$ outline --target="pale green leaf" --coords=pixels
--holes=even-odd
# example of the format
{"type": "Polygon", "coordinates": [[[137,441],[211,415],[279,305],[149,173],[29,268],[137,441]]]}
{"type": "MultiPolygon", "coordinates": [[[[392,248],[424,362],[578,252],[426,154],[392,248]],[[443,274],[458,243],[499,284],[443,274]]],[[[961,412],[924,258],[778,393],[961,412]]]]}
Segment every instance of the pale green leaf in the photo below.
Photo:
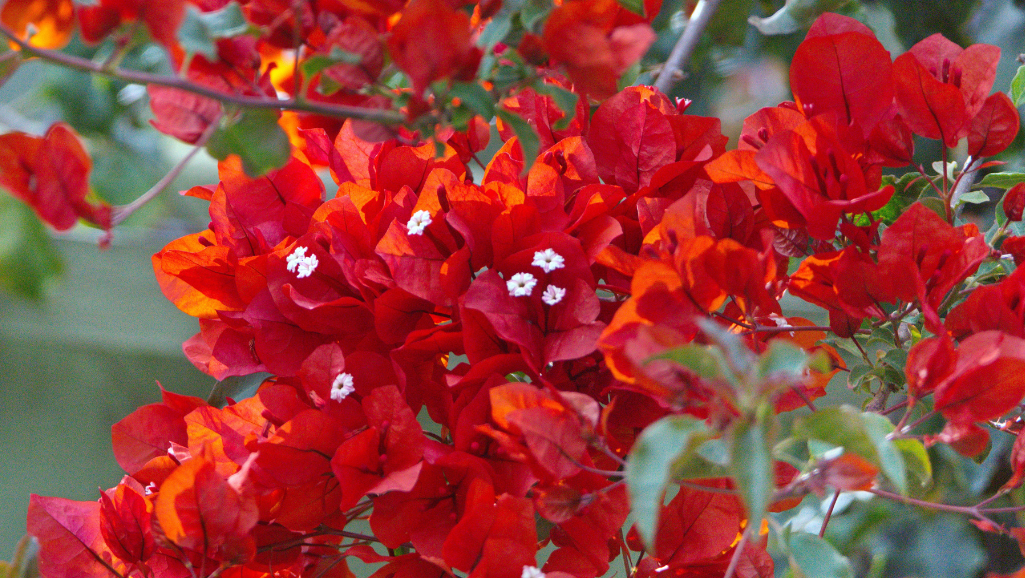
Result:
{"type": "Polygon", "coordinates": [[[211,156],[221,161],[231,154],[236,154],[241,156],[244,172],[251,177],[257,177],[282,166],[288,161],[291,155],[291,144],[285,132],[278,124],[276,111],[251,109],[245,111],[235,123],[218,129],[207,144],[207,149],[211,156]]]}
{"type": "Polygon", "coordinates": [[[848,559],[842,555],[829,543],[815,535],[801,532],[790,534],[788,542],[790,566],[795,578],[853,578],[854,574],[848,559]]]}
{"type": "Polygon", "coordinates": [[[674,464],[687,459],[699,444],[707,439],[708,431],[704,422],[690,416],[680,415],[665,417],[648,426],[639,436],[627,458],[626,479],[631,505],[631,515],[643,540],[649,545],[653,541],[666,489],[672,477],[674,464]]]}
{"type": "Polygon", "coordinates": [[[1021,107],[1025,102],[1025,65],[1019,67],[1010,84],[1010,96],[1012,101],[1016,107],[1021,107]]]}
{"type": "Polygon", "coordinates": [[[523,175],[527,174],[532,166],[538,155],[540,146],[540,141],[537,132],[528,122],[518,115],[503,108],[496,108],[496,114],[501,120],[512,128],[518,139],[523,153],[524,161],[523,175]]]}

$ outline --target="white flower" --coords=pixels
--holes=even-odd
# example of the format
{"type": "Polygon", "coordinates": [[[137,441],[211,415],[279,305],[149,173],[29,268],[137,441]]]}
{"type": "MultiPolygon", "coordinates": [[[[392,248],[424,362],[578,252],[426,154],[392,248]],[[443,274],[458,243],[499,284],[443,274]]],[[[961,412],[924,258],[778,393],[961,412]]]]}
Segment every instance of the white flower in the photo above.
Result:
{"type": "Polygon", "coordinates": [[[544,578],[547,576],[539,568],[525,565],[522,570],[521,578],[544,578]]]}
{"type": "Polygon", "coordinates": [[[413,214],[407,223],[408,235],[422,235],[427,226],[432,223],[430,212],[426,210],[420,210],[413,214]]]}
{"type": "Polygon", "coordinates": [[[302,278],[310,276],[319,264],[318,258],[313,254],[306,256],[307,247],[297,247],[287,258],[287,270],[290,272],[297,272],[297,278],[302,278]]]}
{"type": "Polygon", "coordinates": [[[535,251],[532,265],[539,267],[547,273],[549,273],[556,269],[564,268],[564,258],[553,250],[551,247],[542,251],[535,251]]]}
{"type": "Polygon", "coordinates": [[[511,279],[507,282],[507,287],[511,296],[515,297],[526,296],[530,296],[534,287],[537,283],[537,279],[532,274],[524,272],[520,272],[513,275],[511,279]]]}
{"type": "Polygon", "coordinates": [[[566,293],[566,289],[549,284],[542,295],[542,299],[548,306],[553,306],[562,300],[566,293]]]}
{"type": "Polygon", "coordinates": [[[341,401],[355,391],[354,384],[354,380],[352,375],[348,373],[340,373],[335,379],[332,385],[330,395],[331,399],[337,401],[341,401]]]}

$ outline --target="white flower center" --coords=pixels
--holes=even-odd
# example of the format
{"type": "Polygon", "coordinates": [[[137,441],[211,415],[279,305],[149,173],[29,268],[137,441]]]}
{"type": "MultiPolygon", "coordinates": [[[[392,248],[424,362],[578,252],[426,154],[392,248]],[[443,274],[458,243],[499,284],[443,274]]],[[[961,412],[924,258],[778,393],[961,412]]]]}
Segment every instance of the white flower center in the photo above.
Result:
{"type": "Polygon", "coordinates": [[[302,247],[297,247],[291,254],[287,256],[287,271],[296,273],[298,278],[302,278],[310,276],[319,264],[318,258],[313,254],[306,256],[307,247],[302,247]]]}
{"type": "Polygon", "coordinates": [[[556,269],[563,268],[565,261],[563,257],[557,253],[552,248],[548,248],[543,251],[535,251],[532,265],[540,268],[549,273],[556,269]]]}
{"type": "Polygon", "coordinates": [[[348,373],[340,373],[335,379],[332,385],[330,396],[332,400],[341,401],[347,397],[355,391],[354,384],[354,380],[352,375],[348,373]]]}
{"type": "Polygon", "coordinates": [[[521,578],[544,578],[547,576],[538,568],[533,566],[529,566],[525,565],[522,570],[521,578]]]}
{"type": "Polygon", "coordinates": [[[534,287],[537,283],[537,279],[532,274],[524,272],[520,272],[513,275],[507,282],[507,288],[511,296],[515,297],[526,296],[530,296],[534,287]]]}
{"type": "Polygon", "coordinates": [[[430,212],[426,210],[420,210],[413,214],[407,223],[408,235],[422,235],[427,226],[432,223],[430,212]]]}
{"type": "Polygon", "coordinates": [[[566,289],[549,284],[542,295],[543,302],[550,306],[553,306],[562,300],[566,293],[566,289]]]}

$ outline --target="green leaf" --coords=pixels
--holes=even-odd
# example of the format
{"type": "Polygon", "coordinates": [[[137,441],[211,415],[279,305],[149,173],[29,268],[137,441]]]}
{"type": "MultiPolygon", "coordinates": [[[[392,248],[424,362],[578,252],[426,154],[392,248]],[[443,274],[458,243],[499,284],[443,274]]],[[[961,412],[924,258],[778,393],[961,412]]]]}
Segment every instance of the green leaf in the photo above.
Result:
{"type": "Polygon", "coordinates": [[[324,70],[338,64],[345,64],[356,65],[361,63],[362,59],[361,55],[352,52],[346,51],[334,45],[327,54],[317,54],[308,58],[300,64],[300,70],[302,71],[303,77],[307,79],[324,70]]]}
{"type": "Polygon", "coordinates": [[[503,10],[490,21],[478,37],[477,42],[477,46],[481,48],[485,54],[490,53],[496,44],[503,41],[512,30],[512,12],[505,11],[503,10]]]}
{"type": "Polygon", "coordinates": [[[648,359],[645,363],[649,363],[654,360],[669,360],[689,370],[701,378],[712,380],[724,377],[730,371],[720,351],[716,348],[692,343],[674,348],[648,359]]]}
{"type": "Polygon", "coordinates": [[[885,437],[894,431],[894,426],[886,417],[876,413],[864,412],[862,417],[866,432],[874,445],[879,459],[878,463],[882,471],[902,496],[907,493],[906,468],[903,455],[892,442],[885,437]]]}
{"type": "Polygon", "coordinates": [[[752,16],[748,19],[749,23],[757,28],[763,35],[777,35],[793,33],[809,26],[814,19],[826,12],[835,11],[849,3],[852,0],[787,0],[783,8],[772,15],[764,18],[752,16]]]}
{"type": "Polygon", "coordinates": [[[759,415],[753,422],[739,421],[735,424],[733,432],[730,466],[731,474],[736,483],[747,510],[749,519],[760,522],[764,516],[774,490],[774,470],[771,449],[774,444],[772,422],[774,417],[767,403],[764,411],[758,411],[759,415]]]}
{"type": "Polygon", "coordinates": [[[45,295],[47,287],[63,272],[63,262],[44,226],[32,209],[5,193],[0,192],[0,221],[3,225],[0,229],[0,286],[11,292],[24,298],[39,299],[45,295]]]}
{"type": "Polygon", "coordinates": [[[527,32],[539,33],[540,24],[545,21],[548,15],[553,9],[553,4],[548,0],[526,0],[523,5],[520,11],[520,20],[523,27],[527,32]]]}
{"type": "Polygon", "coordinates": [[[759,357],[756,367],[756,377],[761,381],[773,376],[792,378],[799,378],[803,376],[808,367],[810,357],[804,349],[791,342],[780,340],[773,340],[765,352],[759,357]]]}
{"type": "Polygon", "coordinates": [[[885,417],[869,412],[864,413],[848,405],[838,407],[824,408],[795,420],[793,427],[793,435],[803,439],[823,441],[857,454],[877,466],[901,493],[906,493],[906,477],[903,456],[890,440],[886,440],[886,435],[893,431],[893,426],[885,417]]]}
{"type": "Polygon", "coordinates": [[[990,200],[987,194],[979,189],[974,191],[970,191],[960,196],[957,200],[957,205],[966,204],[983,204],[989,202],[990,200]]]}
{"type": "Polygon", "coordinates": [[[249,29],[249,24],[246,20],[238,3],[233,1],[219,9],[208,12],[202,12],[193,6],[188,5],[185,18],[177,32],[178,39],[182,47],[186,52],[202,54],[212,60],[217,58],[216,40],[240,35],[246,33],[249,29]]]}
{"type": "Polygon", "coordinates": [[[22,51],[14,51],[5,45],[0,46],[0,88],[18,69],[22,61],[22,51]]]}
{"type": "Polygon", "coordinates": [[[619,5],[631,12],[643,17],[647,16],[643,0],[618,0],[619,5]]]}
{"type": "Polygon", "coordinates": [[[226,404],[228,398],[238,401],[252,396],[263,382],[273,375],[265,372],[260,372],[254,374],[239,376],[230,376],[216,383],[207,398],[207,403],[213,406],[222,407],[226,404]]]}
{"type": "Polygon", "coordinates": [[[932,478],[932,469],[930,459],[923,443],[916,439],[906,438],[894,440],[893,444],[901,453],[908,472],[919,481],[920,486],[924,487],[928,485],[932,478]]]}
{"type": "Polygon", "coordinates": [[[853,578],[854,574],[848,559],[842,555],[830,544],[816,535],[801,532],[790,534],[788,542],[790,566],[795,578],[853,578]]]}
{"type": "Polygon", "coordinates": [[[503,122],[508,124],[513,130],[517,137],[524,156],[524,167],[522,172],[523,176],[527,174],[538,156],[540,145],[539,137],[536,131],[528,122],[518,115],[503,108],[496,108],[496,114],[503,122]]]}
{"type": "Polygon", "coordinates": [[[1016,107],[1021,107],[1025,102],[1025,65],[1021,65],[1018,69],[1010,84],[1010,96],[1012,101],[1016,107]]]}
{"type": "Polygon", "coordinates": [[[237,122],[228,126],[219,128],[207,144],[207,149],[210,155],[219,160],[224,160],[229,154],[236,154],[241,157],[244,171],[249,177],[257,177],[282,166],[288,161],[291,155],[291,145],[285,131],[277,124],[278,116],[275,111],[250,109],[243,112],[237,122]]]}
{"type": "Polygon", "coordinates": [[[1025,173],[992,173],[985,176],[979,183],[980,186],[989,187],[994,187],[1008,189],[1019,183],[1025,182],[1025,173]]]}
{"type": "Polygon", "coordinates": [[[541,82],[537,82],[532,86],[538,93],[547,95],[552,97],[558,107],[565,115],[552,126],[556,130],[564,130],[575,117],[577,110],[579,95],[574,92],[553,84],[541,82]]]}
{"type": "Polygon", "coordinates": [[[453,97],[458,98],[467,106],[476,113],[489,120],[495,116],[495,102],[490,93],[482,86],[475,82],[470,83],[456,82],[451,86],[449,94],[453,97]]]}
{"type": "Polygon", "coordinates": [[[680,415],[665,417],[648,426],[640,435],[627,458],[626,479],[631,505],[631,515],[643,540],[649,545],[653,543],[665,491],[673,475],[674,465],[689,458],[700,443],[706,440],[709,433],[705,422],[690,416],[680,415]]]}

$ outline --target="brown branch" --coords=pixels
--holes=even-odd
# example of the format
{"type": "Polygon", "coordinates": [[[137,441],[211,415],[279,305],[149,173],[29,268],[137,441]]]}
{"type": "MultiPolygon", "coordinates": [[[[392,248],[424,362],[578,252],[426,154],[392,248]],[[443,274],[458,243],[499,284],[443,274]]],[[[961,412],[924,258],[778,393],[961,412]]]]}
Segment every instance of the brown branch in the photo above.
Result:
{"type": "Polygon", "coordinates": [[[202,150],[219,126],[221,115],[219,114],[211,122],[196,142],[193,149],[183,158],[163,177],[147,191],[130,203],[125,205],[114,207],[111,223],[112,227],[118,225],[132,214],[158,196],[181,172],[198,152],[202,150]]]}
{"type": "Polygon", "coordinates": [[[702,33],[719,5],[720,0],[699,0],[691,15],[686,27],[672,50],[655,83],[655,87],[665,94],[669,93],[677,81],[677,76],[686,64],[697,45],[702,33]]]}
{"type": "Polygon", "coordinates": [[[317,103],[305,101],[299,102],[295,98],[284,100],[263,96],[233,95],[174,76],[155,74],[119,68],[107,68],[90,60],[71,55],[55,50],[44,49],[32,46],[4,24],[0,22],[0,34],[18,46],[23,52],[61,66],[94,74],[102,75],[140,84],[152,84],[181,90],[209,98],[225,104],[254,109],[288,110],[322,115],[332,117],[360,119],[385,124],[399,124],[405,119],[401,113],[395,111],[337,104],[317,103]]]}

